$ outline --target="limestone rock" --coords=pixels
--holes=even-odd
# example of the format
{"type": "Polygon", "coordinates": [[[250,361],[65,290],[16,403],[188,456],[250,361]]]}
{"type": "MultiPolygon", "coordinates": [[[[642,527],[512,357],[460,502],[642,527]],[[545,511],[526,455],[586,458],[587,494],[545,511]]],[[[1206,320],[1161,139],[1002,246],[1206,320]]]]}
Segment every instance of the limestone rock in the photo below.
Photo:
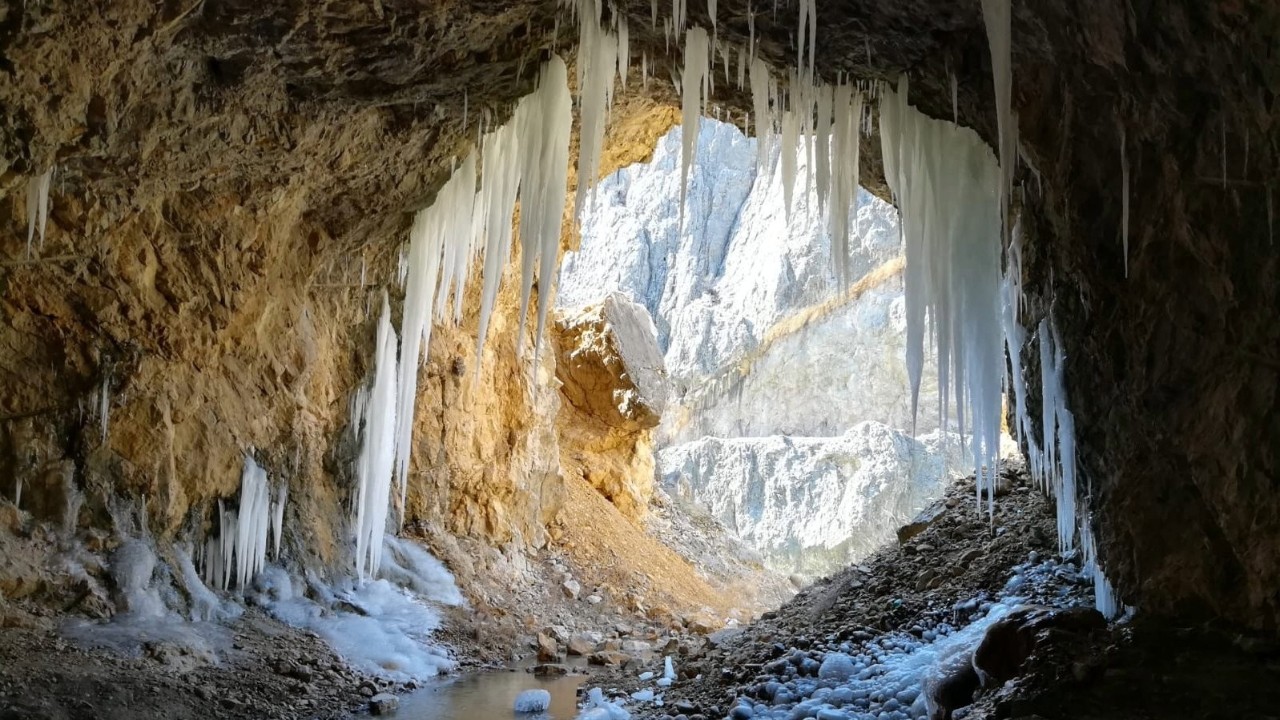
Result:
{"type": "Polygon", "coordinates": [[[614,650],[605,650],[593,653],[588,658],[588,663],[592,665],[605,666],[621,666],[626,664],[632,657],[620,651],[614,650]]]}
{"type": "Polygon", "coordinates": [[[580,634],[571,638],[567,644],[567,651],[569,655],[584,656],[591,654],[597,649],[598,642],[585,635],[580,634]]]}
{"type": "Polygon", "coordinates": [[[566,580],[561,584],[561,588],[565,596],[572,600],[577,600],[581,592],[581,584],[577,581],[571,578],[566,580]]]}

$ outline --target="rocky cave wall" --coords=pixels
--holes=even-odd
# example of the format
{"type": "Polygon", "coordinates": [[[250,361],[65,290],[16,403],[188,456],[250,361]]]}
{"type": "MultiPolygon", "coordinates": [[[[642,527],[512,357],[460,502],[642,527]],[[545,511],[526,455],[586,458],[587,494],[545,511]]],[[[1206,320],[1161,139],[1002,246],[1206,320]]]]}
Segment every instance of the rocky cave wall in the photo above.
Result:
{"type": "MultiPolygon", "coordinates": [[[[127,0],[100,7],[56,0],[0,7],[0,221],[3,237],[2,416],[5,493],[20,474],[32,485],[57,486],[70,472],[87,494],[143,496],[156,527],[177,528],[192,505],[234,491],[240,457],[252,445],[273,472],[321,500],[339,493],[346,399],[368,363],[369,322],[360,323],[366,301],[390,277],[411,211],[426,204],[485,112],[498,119],[525,90],[556,29],[554,2],[251,3],[234,0],[158,4],[127,0]],[[35,263],[25,259],[24,180],[55,165],[51,232],[35,263]],[[105,447],[95,440],[92,391],[111,377],[111,427],[105,447]],[[362,259],[374,291],[349,288],[362,259]]],[[[1277,252],[1272,240],[1280,8],[1260,0],[1054,1],[1013,4],[1014,101],[1025,162],[1018,202],[1027,236],[1027,327],[1051,314],[1066,343],[1068,393],[1103,559],[1124,601],[1161,614],[1206,615],[1273,631],[1280,616],[1280,495],[1277,491],[1277,252]],[[1132,175],[1128,279],[1120,246],[1122,127],[1132,175]]],[[[990,140],[995,134],[988,52],[978,0],[858,0],[819,8],[819,72],[886,79],[908,71],[912,102],[936,117],[951,117],[951,76],[957,79],[959,120],[990,140]]],[[[468,372],[466,325],[434,343],[429,399],[419,400],[420,428],[465,428],[468,404],[460,379],[468,372]]],[[[754,18],[761,54],[778,68],[794,62],[793,11],[754,18]]],[[[659,58],[663,33],[649,27],[649,2],[626,2],[634,47],[659,58]]],[[[721,0],[716,37],[744,43],[750,34],[746,0],[721,0]]],[[[491,428],[522,427],[531,397],[499,389],[491,428]]],[[[868,138],[863,177],[882,194],[874,138],[868,138]]],[[[715,100],[741,113],[750,106],[743,93],[718,85],[715,100]]],[[[536,452],[518,440],[488,448],[503,458],[536,452]]],[[[439,469],[436,451],[434,489],[469,486],[439,469]]],[[[319,526],[306,544],[324,554],[332,531],[319,526]]],[[[510,355],[497,343],[488,367],[497,375],[510,355]]],[[[439,431],[472,455],[476,437],[439,431]]],[[[469,487],[516,481],[497,470],[469,487]]],[[[97,523],[110,513],[105,501],[84,506],[97,523]]],[[[690,21],[709,25],[703,4],[693,3],[690,21]]],[[[555,46],[572,49],[567,21],[555,46]]],[[[481,510],[463,528],[492,524],[481,510]]],[[[441,492],[414,505],[439,507],[441,492]]]]}

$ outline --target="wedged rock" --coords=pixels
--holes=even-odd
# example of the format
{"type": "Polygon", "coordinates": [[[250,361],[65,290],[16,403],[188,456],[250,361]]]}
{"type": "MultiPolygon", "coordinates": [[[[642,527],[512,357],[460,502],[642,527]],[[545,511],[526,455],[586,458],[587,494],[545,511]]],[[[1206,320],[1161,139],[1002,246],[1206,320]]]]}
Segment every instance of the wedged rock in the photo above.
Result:
{"type": "Polygon", "coordinates": [[[934,502],[922,511],[909,523],[900,527],[896,532],[897,538],[900,545],[906,543],[924,531],[947,510],[945,503],[940,500],[934,502]]]}
{"type": "Polygon", "coordinates": [[[562,384],[561,392],[573,406],[608,426],[626,431],[656,428],[668,398],[667,375],[652,319],[645,307],[629,300],[621,294],[611,294],[600,303],[557,318],[559,356],[556,371],[562,384]]]}
{"type": "Polygon", "coordinates": [[[645,307],[613,294],[600,303],[577,311],[559,313],[553,328],[557,353],[556,372],[563,401],[556,425],[559,432],[563,473],[579,476],[610,501],[628,518],[638,519],[644,515],[653,494],[655,470],[652,430],[657,426],[668,397],[667,378],[653,323],[645,307]]]}

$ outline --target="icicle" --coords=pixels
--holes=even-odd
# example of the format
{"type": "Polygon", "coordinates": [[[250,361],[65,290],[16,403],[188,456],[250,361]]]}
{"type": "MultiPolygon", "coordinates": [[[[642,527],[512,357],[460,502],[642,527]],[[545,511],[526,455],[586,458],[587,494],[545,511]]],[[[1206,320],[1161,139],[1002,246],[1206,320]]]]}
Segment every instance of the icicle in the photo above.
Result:
{"type": "Polygon", "coordinates": [[[38,229],[40,241],[40,247],[43,248],[46,232],[47,219],[49,211],[49,192],[53,168],[49,167],[43,174],[29,178],[27,190],[27,216],[28,224],[27,255],[30,259],[32,242],[38,229]]]}
{"type": "Polygon", "coordinates": [[[707,9],[713,30],[714,31],[717,26],[717,4],[716,0],[707,0],[707,9]]]}
{"type": "Polygon", "coordinates": [[[452,218],[446,217],[447,198],[455,196],[448,181],[438,194],[436,204],[417,213],[411,229],[408,273],[401,328],[402,344],[400,353],[397,409],[393,415],[399,423],[395,432],[394,453],[397,459],[397,477],[402,484],[407,480],[420,356],[424,348],[429,348],[432,327],[433,307],[446,232],[445,227],[452,218]]]}
{"type": "MultiPolygon", "coordinates": [[[[463,233],[463,227],[470,224],[474,215],[474,205],[476,177],[476,155],[473,150],[456,170],[446,186],[450,192],[445,199],[451,205],[452,224],[452,234],[446,235],[443,251],[441,272],[434,302],[437,318],[443,320],[449,307],[447,301],[452,290],[461,301],[470,264],[470,238],[475,235],[469,229],[463,233]]],[[[454,316],[460,315],[460,305],[454,316]]]]}
{"type": "Polygon", "coordinates": [[[849,220],[855,208],[859,182],[860,141],[859,128],[862,119],[863,97],[847,84],[840,84],[834,90],[834,119],[832,149],[831,196],[828,220],[837,279],[843,287],[849,280],[849,220]]]}
{"type": "Polygon", "coordinates": [[[104,446],[107,441],[109,425],[110,395],[110,380],[109,375],[104,375],[99,389],[98,416],[100,427],[100,441],[104,446]]]}
{"type": "Polygon", "coordinates": [[[830,189],[831,167],[831,135],[833,104],[833,89],[829,86],[824,84],[816,88],[816,100],[817,116],[815,124],[816,186],[819,214],[825,209],[830,189]]]}
{"type": "Polygon", "coordinates": [[[278,490],[276,501],[272,504],[271,511],[271,521],[272,533],[274,540],[274,551],[273,558],[277,561],[279,561],[281,543],[282,539],[284,510],[287,501],[288,489],[287,485],[282,484],[278,490]]]}
{"type": "Polygon", "coordinates": [[[580,38],[578,58],[578,80],[580,115],[580,147],[578,163],[578,182],[574,218],[580,217],[588,192],[592,195],[598,179],[600,158],[602,151],[608,111],[612,99],[619,49],[619,38],[601,27],[599,0],[581,0],[580,38]]]}
{"type": "Polygon", "coordinates": [[[1001,220],[1007,226],[1008,210],[1016,156],[1016,126],[1012,111],[1011,24],[1011,13],[1010,0],[982,0],[983,17],[988,39],[992,63],[999,142],[999,157],[1002,173],[1001,196],[1001,220]]]}
{"type": "MultiPolygon", "coordinates": [[[[352,410],[352,425],[360,430],[360,449],[356,462],[357,487],[354,497],[354,525],[356,536],[356,573],[361,578],[376,575],[379,569],[397,456],[397,406],[403,408],[406,396],[405,387],[398,387],[396,353],[397,340],[391,322],[389,299],[384,289],[382,309],[376,336],[374,376],[372,386],[358,394],[352,410]]],[[[407,366],[416,381],[418,358],[414,355],[400,357],[401,383],[407,366]]],[[[407,470],[408,451],[406,444],[403,459],[407,470]]],[[[406,477],[401,475],[401,488],[405,487],[406,477]]],[[[411,417],[413,400],[410,396],[409,411],[411,417]]],[[[414,330],[406,326],[406,334],[414,330]]],[[[405,337],[405,347],[411,345],[405,337]]]]}
{"type": "Polygon", "coordinates": [[[691,28],[686,37],[684,70],[681,77],[682,95],[682,172],[680,225],[682,228],[688,187],[689,172],[697,145],[699,121],[708,98],[709,52],[707,32],[701,28],[691,28]]]}
{"type": "Polygon", "coordinates": [[[948,427],[946,400],[954,386],[958,423],[963,429],[966,416],[972,424],[971,440],[979,498],[985,490],[991,510],[1000,430],[1002,361],[1000,279],[1001,221],[1000,206],[1001,170],[990,150],[973,131],[925,116],[906,104],[906,80],[902,77],[898,93],[885,89],[881,101],[881,135],[885,177],[900,207],[906,256],[907,363],[914,409],[918,407],[926,315],[930,318],[939,374],[939,394],[943,400],[941,427],[948,427]]]}
{"type": "MultiPolygon", "coordinates": [[[[537,100],[539,104],[535,136],[524,139],[525,156],[522,161],[528,180],[523,186],[521,197],[520,235],[522,251],[522,280],[519,337],[523,338],[533,281],[533,264],[540,257],[536,328],[534,342],[534,363],[540,350],[548,304],[554,290],[564,199],[567,192],[567,169],[572,118],[572,105],[568,90],[567,69],[562,60],[554,56],[544,67],[537,100]]],[[[580,174],[579,189],[584,184],[580,174]]]]}
{"type": "Polygon", "coordinates": [[[1094,582],[1095,608],[1106,618],[1110,620],[1117,618],[1122,613],[1122,605],[1117,600],[1114,590],[1103,569],[1097,555],[1096,544],[1091,527],[1092,521],[1091,515],[1087,515],[1080,520],[1080,531],[1081,543],[1084,559],[1084,572],[1092,576],[1094,582]]]}
{"type": "Polygon", "coordinates": [[[799,120],[793,109],[789,109],[783,113],[781,123],[781,167],[785,214],[789,224],[793,205],[794,189],[797,171],[796,149],[798,145],[798,128],[799,120]]]}
{"type": "Polygon", "coordinates": [[[617,14],[617,68],[618,76],[622,89],[627,89],[627,76],[629,72],[630,53],[628,24],[624,15],[617,14]]]}
{"type": "Polygon", "coordinates": [[[797,68],[807,68],[807,78],[814,78],[816,36],[816,0],[798,0],[799,16],[797,30],[797,68]],[[806,48],[808,60],[805,64],[806,48]]]}
{"type": "Polygon", "coordinates": [[[1126,137],[1125,128],[1121,124],[1120,131],[1120,145],[1122,192],[1121,200],[1122,210],[1122,216],[1121,220],[1124,276],[1127,280],[1129,276],[1129,228],[1130,206],[1130,180],[1129,165],[1126,150],[1126,137]]]}
{"type": "MultiPolygon", "coordinates": [[[[226,570],[230,571],[230,556],[234,553],[236,586],[242,590],[246,589],[253,577],[265,567],[268,527],[270,516],[267,473],[250,456],[246,456],[241,478],[239,513],[231,513],[230,524],[231,533],[222,535],[224,561],[226,565],[226,570]]],[[[224,525],[224,532],[229,528],[224,525]]]]}
{"type": "Polygon", "coordinates": [[[20,477],[15,479],[15,491],[14,504],[15,508],[20,508],[23,485],[22,479],[20,477]]]}
{"type": "Polygon", "coordinates": [[[762,59],[756,58],[750,64],[750,84],[752,95],[754,113],[756,117],[757,157],[756,171],[759,176],[765,174],[770,154],[773,127],[770,121],[770,91],[771,81],[768,66],[762,59]]]}
{"type": "Polygon", "coordinates": [[[658,7],[658,0],[651,0],[651,26],[655,31],[657,27],[658,7]]]}

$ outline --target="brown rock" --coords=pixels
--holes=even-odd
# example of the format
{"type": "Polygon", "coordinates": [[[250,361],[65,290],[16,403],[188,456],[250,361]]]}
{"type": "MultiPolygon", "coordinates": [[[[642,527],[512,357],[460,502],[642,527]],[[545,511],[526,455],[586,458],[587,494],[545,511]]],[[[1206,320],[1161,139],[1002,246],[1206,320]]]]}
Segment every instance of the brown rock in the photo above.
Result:
{"type": "Polygon", "coordinates": [[[626,664],[631,658],[627,655],[619,651],[608,650],[592,653],[588,658],[589,665],[606,666],[621,666],[626,664]]]}
{"type": "Polygon", "coordinates": [[[567,649],[568,655],[575,656],[585,656],[590,654],[596,650],[596,643],[589,638],[583,635],[578,635],[571,638],[567,644],[567,649]]]}
{"type": "Polygon", "coordinates": [[[932,504],[923,511],[911,522],[897,530],[897,540],[903,545],[921,533],[926,529],[946,511],[946,503],[940,501],[932,504]]]}
{"type": "Polygon", "coordinates": [[[546,634],[540,632],[537,636],[536,644],[538,661],[544,663],[551,663],[563,661],[563,657],[560,652],[559,647],[555,640],[546,634]]]}

